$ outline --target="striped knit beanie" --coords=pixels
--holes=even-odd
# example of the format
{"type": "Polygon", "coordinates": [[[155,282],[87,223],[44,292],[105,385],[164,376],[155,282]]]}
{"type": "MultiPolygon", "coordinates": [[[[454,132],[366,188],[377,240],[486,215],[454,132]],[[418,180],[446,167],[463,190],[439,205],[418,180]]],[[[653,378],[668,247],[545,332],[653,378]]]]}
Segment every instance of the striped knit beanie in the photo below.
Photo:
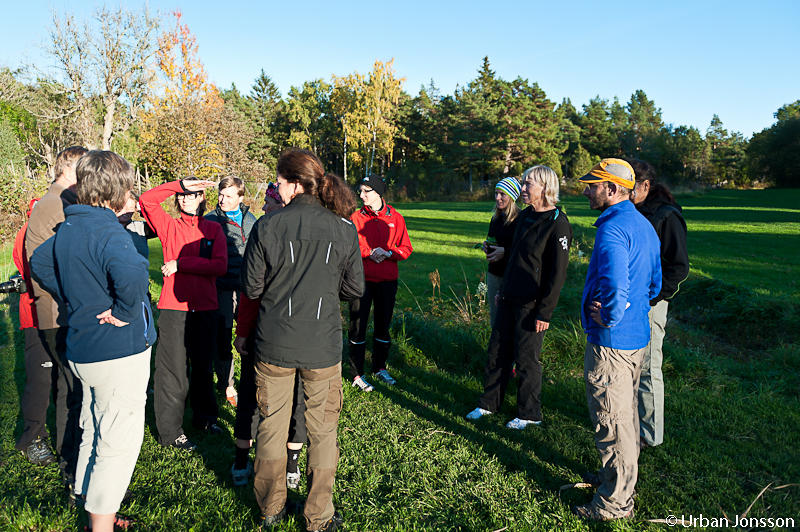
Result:
{"type": "Polygon", "coordinates": [[[509,196],[513,201],[517,200],[521,192],[521,188],[519,183],[515,177],[508,177],[503,179],[498,182],[495,188],[500,190],[509,196]]]}

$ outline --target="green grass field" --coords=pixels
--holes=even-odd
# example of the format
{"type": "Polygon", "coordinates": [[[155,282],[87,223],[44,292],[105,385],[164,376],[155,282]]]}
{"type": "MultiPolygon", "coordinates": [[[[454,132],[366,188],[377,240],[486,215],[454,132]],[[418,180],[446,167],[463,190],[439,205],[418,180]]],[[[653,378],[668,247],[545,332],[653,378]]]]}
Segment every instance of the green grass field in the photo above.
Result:
{"type": "MultiPolygon", "coordinates": [[[[561,198],[576,232],[568,279],[544,347],[543,426],[521,432],[506,430],[503,424],[515,414],[515,389],[513,383],[502,412],[473,424],[463,419],[480,395],[488,334],[487,311],[474,296],[486,266],[481,252],[471,247],[485,238],[491,203],[427,203],[396,205],[406,218],[415,252],[401,267],[401,283],[393,328],[395,342],[389,361],[400,384],[394,388],[378,385],[372,394],[358,394],[347,386],[339,433],[341,457],[334,498],[349,530],[661,530],[667,526],[649,521],[670,516],[723,517],[792,518],[800,524],[800,465],[796,444],[800,428],[800,341],[797,337],[800,224],[800,190],[720,191],[680,198],[688,222],[692,274],[672,306],[665,347],[666,415],[665,445],[642,452],[635,522],[588,525],[570,515],[569,506],[590,499],[589,489],[560,487],[580,481],[580,474],[599,465],[586,410],[582,373],[584,339],[578,319],[579,298],[593,239],[596,213],[589,210],[583,197],[561,198]],[[429,274],[439,270],[442,295],[433,297],[429,274]]],[[[159,447],[154,439],[153,406],[149,403],[145,440],[131,485],[132,498],[120,511],[138,518],[138,530],[252,530],[259,520],[251,486],[233,489],[229,478],[234,446],[231,435],[198,436],[199,453],[187,454],[159,447]]],[[[0,304],[0,530],[74,530],[86,524],[83,512],[69,507],[55,466],[37,469],[12,448],[19,432],[18,403],[24,379],[21,336],[16,330],[16,299],[3,296],[0,304]]],[[[221,425],[231,432],[235,412],[222,400],[221,425]]],[[[302,516],[284,523],[278,530],[303,530],[302,516]]],[[[161,256],[154,242],[151,269],[155,282],[161,256]]],[[[303,499],[305,480],[293,498],[303,499]]]]}

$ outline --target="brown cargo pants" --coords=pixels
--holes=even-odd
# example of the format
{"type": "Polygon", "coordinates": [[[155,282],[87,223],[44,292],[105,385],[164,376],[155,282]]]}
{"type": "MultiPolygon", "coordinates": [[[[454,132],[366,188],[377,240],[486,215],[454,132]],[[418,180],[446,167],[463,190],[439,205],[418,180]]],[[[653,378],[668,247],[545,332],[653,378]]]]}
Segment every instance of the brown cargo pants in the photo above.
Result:
{"type": "Polygon", "coordinates": [[[337,436],[338,421],[342,406],[343,395],[342,390],[341,363],[327,368],[311,370],[307,369],[284,368],[258,361],[255,368],[256,396],[262,419],[258,427],[255,467],[254,489],[257,502],[264,516],[276,515],[283,509],[287,497],[286,476],[287,442],[294,395],[295,372],[299,372],[303,382],[306,409],[305,418],[309,443],[307,472],[310,486],[304,512],[307,529],[319,529],[334,515],[332,491],[339,455],[337,436]]]}
{"type": "Polygon", "coordinates": [[[587,342],[585,353],[584,370],[588,408],[594,431],[596,447],[600,453],[601,463],[600,475],[602,482],[596,491],[591,505],[607,518],[617,518],[626,515],[634,506],[633,496],[638,474],[639,439],[638,390],[644,350],[623,350],[600,346],[587,342]]]}

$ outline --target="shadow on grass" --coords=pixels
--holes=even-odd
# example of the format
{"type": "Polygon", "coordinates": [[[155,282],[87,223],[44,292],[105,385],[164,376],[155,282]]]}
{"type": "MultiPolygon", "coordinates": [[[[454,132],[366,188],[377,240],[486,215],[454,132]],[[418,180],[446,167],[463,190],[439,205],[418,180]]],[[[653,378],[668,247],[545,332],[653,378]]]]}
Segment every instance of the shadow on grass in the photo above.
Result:
{"type": "MultiPolygon", "coordinates": [[[[541,426],[519,431],[508,429],[495,423],[498,416],[503,416],[509,399],[515,403],[516,387],[513,383],[509,386],[504,407],[492,418],[469,422],[462,417],[477,404],[478,395],[464,390],[464,377],[475,378],[474,371],[468,371],[473,365],[462,366],[459,371],[445,370],[432,371],[405,365],[403,371],[406,377],[398,387],[381,387],[381,393],[393,402],[446,431],[459,435],[497,459],[503,466],[512,471],[522,471],[544,489],[556,491],[567,479],[555,476],[540,464],[525,454],[512,449],[513,445],[535,448],[535,457],[543,462],[574,471],[582,471],[586,466],[566,457],[547,441],[550,428],[547,422],[541,426]]],[[[574,409],[557,407],[566,398],[561,393],[551,394],[549,390],[543,398],[548,401],[547,408],[553,412],[553,416],[565,416],[577,423],[584,424],[588,421],[574,409]]],[[[508,414],[509,419],[516,414],[508,414]]],[[[571,404],[573,398],[565,404],[571,404]]]]}

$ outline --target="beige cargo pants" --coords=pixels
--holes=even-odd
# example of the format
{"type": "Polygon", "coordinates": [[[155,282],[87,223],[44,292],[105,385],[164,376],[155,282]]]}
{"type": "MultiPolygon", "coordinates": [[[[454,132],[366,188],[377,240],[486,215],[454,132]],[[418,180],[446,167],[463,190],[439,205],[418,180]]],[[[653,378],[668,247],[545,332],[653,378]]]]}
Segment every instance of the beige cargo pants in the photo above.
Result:
{"type": "Polygon", "coordinates": [[[305,416],[309,444],[308,451],[308,464],[309,490],[304,512],[308,529],[319,529],[334,515],[332,491],[339,455],[337,436],[338,421],[342,406],[342,389],[341,364],[326,368],[313,370],[285,368],[257,361],[255,371],[257,401],[262,418],[258,428],[255,465],[254,488],[256,498],[263,516],[277,515],[284,507],[287,496],[286,477],[287,441],[294,394],[295,372],[300,372],[303,383],[306,409],[305,416]]]}
{"type": "Polygon", "coordinates": [[[584,375],[589,414],[594,429],[595,443],[601,458],[600,475],[602,482],[596,491],[591,504],[602,515],[608,518],[622,517],[632,510],[634,505],[633,496],[638,474],[639,439],[638,388],[644,353],[644,349],[630,350],[613,349],[587,342],[584,363],[584,375]]]}

